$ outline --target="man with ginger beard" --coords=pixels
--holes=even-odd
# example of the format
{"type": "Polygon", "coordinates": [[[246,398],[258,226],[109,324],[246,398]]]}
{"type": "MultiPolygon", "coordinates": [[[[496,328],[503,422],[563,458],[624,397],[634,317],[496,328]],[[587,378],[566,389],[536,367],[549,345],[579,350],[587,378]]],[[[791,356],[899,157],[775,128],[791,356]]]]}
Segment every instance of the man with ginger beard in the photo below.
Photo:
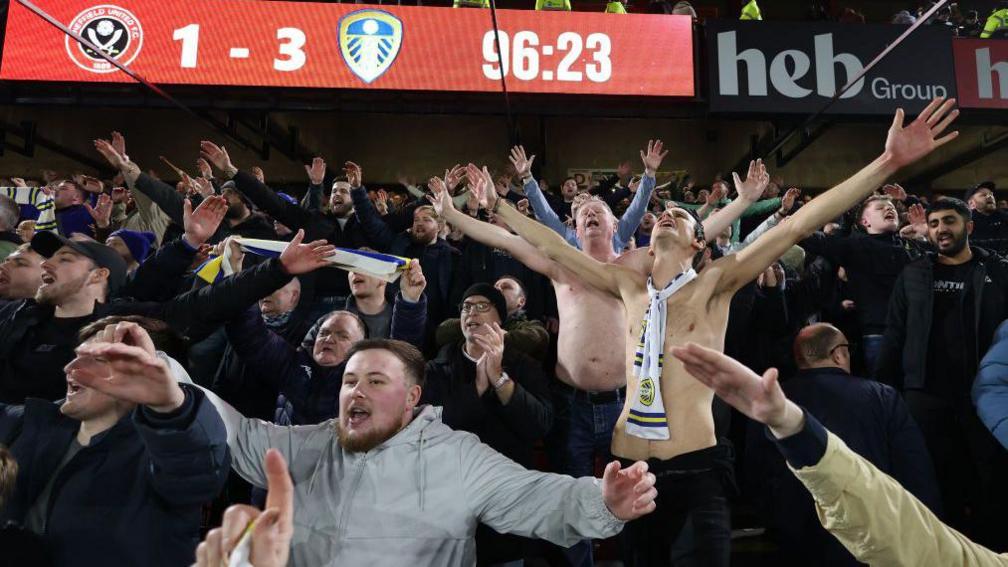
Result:
{"type": "MultiPolygon", "coordinates": [[[[206,393],[225,421],[235,471],[254,484],[266,488],[266,476],[261,456],[272,447],[288,461],[296,501],[290,563],[294,567],[351,565],[400,564],[406,557],[412,564],[435,567],[469,567],[475,563],[476,551],[473,536],[479,522],[499,531],[569,545],[581,538],[607,538],[619,532],[625,522],[651,512],[655,496],[654,479],[643,462],[626,467],[610,461],[602,479],[579,478],[527,470],[480,442],[474,434],[452,430],[441,422],[441,408],[419,404],[426,364],[418,349],[400,341],[377,339],[361,341],[350,351],[339,396],[339,419],[312,426],[286,427],[246,418],[211,393],[206,393]]],[[[87,381],[87,385],[114,394],[123,386],[101,380],[87,381]]],[[[115,364],[129,363],[133,353],[100,351],[115,364]]],[[[170,378],[151,376],[151,387],[178,388],[170,378]]],[[[177,392],[167,391],[156,396],[158,403],[177,398],[177,392]]]]}
{"type": "Polygon", "coordinates": [[[346,163],[348,181],[353,188],[351,192],[355,213],[369,247],[388,254],[420,260],[427,283],[427,336],[432,342],[434,331],[441,322],[452,315],[450,297],[456,265],[460,256],[458,251],[438,235],[446,222],[432,206],[421,206],[414,209],[412,227],[406,231],[396,234],[379,214],[370,200],[361,180],[361,167],[351,162],[346,163]]]}
{"type": "Polygon", "coordinates": [[[897,281],[889,303],[888,322],[876,377],[901,391],[914,418],[923,433],[934,462],[947,523],[982,544],[998,551],[1008,550],[1008,542],[1000,520],[1008,501],[1002,480],[1008,475],[1008,455],[978,418],[969,394],[982,357],[989,349],[997,328],[1008,316],[1008,261],[969,242],[973,224],[968,206],[956,198],[935,200],[927,209],[928,237],[938,251],[908,264],[897,281]]]}
{"type": "MultiPolygon", "coordinates": [[[[316,335],[312,337],[310,345],[295,346],[269,329],[256,309],[252,308],[240,317],[233,319],[225,327],[230,344],[244,364],[257,369],[279,393],[273,422],[282,425],[305,425],[318,423],[337,416],[339,390],[348,351],[353,345],[368,337],[368,328],[358,315],[344,310],[331,312],[322,319],[316,335]]],[[[402,276],[403,281],[391,316],[390,326],[392,337],[419,342],[425,326],[425,283],[421,267],[414,262],[402,276]]]]}

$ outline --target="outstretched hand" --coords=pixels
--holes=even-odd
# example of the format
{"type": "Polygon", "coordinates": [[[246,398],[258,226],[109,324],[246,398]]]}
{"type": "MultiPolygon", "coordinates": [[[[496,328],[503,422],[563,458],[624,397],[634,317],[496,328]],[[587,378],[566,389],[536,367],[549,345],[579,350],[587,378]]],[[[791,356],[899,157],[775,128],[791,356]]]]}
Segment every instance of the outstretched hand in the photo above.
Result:
{"type": "Polygon", "coordinates": [[[293,531],[293,511],[294,489],[286,461],[277,449],[269,449],[265,455],[264,462],[267,484],[266,510],[262,512],[251,506],[242,504],[232,505],[225,511],[221,527],[210,530],[205,539],[196,549],[196,567],[226,567],[233,553],[245,535],[246,531],[251,530],[248,552],[248,562],[256,567],[282,567],[287,564],[293,531]]]}
{"type": "Polygon", "coordinates": [[[531,176],[531,170],[536,155],[527,156],[524,146],[518,145],[511,148],[509,159],[519,179],[524,179],[531,176]]]}
{"type": "Polygon", "coordinates": [[[318,240],[304,244],[304,230],[300,229],[281,254],[279,258],[280,264],[288,275],[299,275],[308,273],[329,264],[327,258],[335,254],[337,248],[325,240],[318,240]]]}
{"type": "Polygon", "coordinates": [[[790,187],[785,193],[782,198],[779,212],[783,215],[789,214],[793,208],[797,198],[801,195],[801,190],[795,187],[790,187]]]}
{"type": "Polygon", "coordinates": [[[111,196],[103,193],[98,198],[96,205],[93,207],[87,200],[83,204],[87,211],[95,221],[97,228],[109,228],[113,204],[111,196]]]}
{"type": "Polygon", "coordinates": [[[605,468],[602,480],[602,494],[604,502],[611,513],[620,520],[629,521],[636,519],[654,511],[656,507],[655,499],[658,491],[655,487],[656,478],[654,474],[649,472],[647,462],[639,461],[624,469],[618,461],[612,461],[605,468]]]}
{"type": "Polygon", "coordinates": [[[653,177],[661,164],[663,160],[667,155],[669,151],[662,151],[664,147],[662,140],[648,140],[647,151],[641,150],[640,155],[642,161],[645,167],[645,173],[653,177]]]}
{"type": "Polygon", "coordinates": [[[774,434],[780,438],[793,434],[801,429],[804,419],[801,409],[786,398],[778,382],[778,371],[772,367],[761,377],[737,361],[717,351],[689,342],[686,346],[672,348],[673,355],[683,363],[688,373],[711,389],[724,401],[751,419],[769,426],[774,434]]]}
{"type": "Polygon", "coordinates": [[[118,170],[123,170],[129,162],[124,153],[117,150],[112,143],[107,140],[101,139],[95,139],[94,144],[96,149],[106,160],[112,167],[118,170]]]}
{"type": "Polygon", "coordinates": [[[146,331],[136,323],[122,322],[107,326],[90,340],[76,348],[76,358],[64,368],[68,378],[82,385],[96,390],[116,399],[150,407],[153,411],[165,413],[175,410],[183,404],[185,396],[164,360],[156,355],[154,345],[146,331]]]}
{"type": "Polygon", "coordinates": [[[939,97],[932,100],[928,105],[912,123],[904,127],[904,113],[901,108],[896,111],[885,145],[885,154],[896,169],[910,164],[929,154],[935,149],[958,137],[958,130],[942,136],[940,135],[949,127],[959,114],[959,110],[954,108],[956,100],[939,97]]]}
{"type": "Polygon", "coordinates": [[[443,217],[447,214],[454,210],[454,204],[451,196],[443,179],[436,177],[431,177],[428,182],[428,188],[432,191],[426,197],[431,203],[439,217],[443,217]]]}
{"type": "Polygon", "coordinates": [[[764,164],[760,158],[750,163],[746,179],[742,181],[738,174],[734,171],[732,174],[735,186],[740,198],[750,201],[756,201],[761,197],[770,181],[770,177],[764,164]]]}
{"type": "Polygon", "coordinates": [[[311,185],[320,185],[323,183],[326,171],[326,163],[322,157],[314,157],[310,166],[305,164],[305,169],[310,181],[311,185]]]}
{"type": "Polygon", "coordinates": [[[203,200],[194,211],[190,199],[183,200],[183,222],[186,239],[190,245],[197,247],[207,241],[218,229],[228,210],[227,200],[222,196],[211,196],[203,200]]]}
{"type": "Polygon", "coordinates": [[[348,160],[344,165],[344,171],[346,175],[348,183],[350,184],[351,188],[357,188],[362,186],[362,170],[359,165],[348,160]]]}
{"type": "Polygon", "coordinates": [[[232,177],[238,171],[231,161],[228,152],[224,146],[218,146],[212,142],[203,140],[200,144],[200,154],[202,158],[206,160],[219,170],[229,177],[232,177]]]}

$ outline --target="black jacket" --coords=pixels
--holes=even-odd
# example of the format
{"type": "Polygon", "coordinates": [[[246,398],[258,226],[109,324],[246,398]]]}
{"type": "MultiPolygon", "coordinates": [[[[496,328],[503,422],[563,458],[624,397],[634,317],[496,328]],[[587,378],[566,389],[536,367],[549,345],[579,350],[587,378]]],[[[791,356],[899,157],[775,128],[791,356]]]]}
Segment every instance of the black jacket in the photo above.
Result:
{"type": "MultiPolygon", "coordinates": [[[[876,372],[878,379],[899,389],[924,389],[927,375],[926,363],[933,312],[933,266],[937,256],[930,254],[907,265],[895,285],[889,304],[887,326],[876,372]]],[[[967,357],[973,372],[967,371],[967,376],[975,374],[981,358],[989,348],[998,325],[1008,317],[1008,260],[976,247],[971,247],[975,260],[971,283],[975,305],[963,307],[973,309],[974,315],[976,352],[967,357]]]]}
{"type": "MultiPolygon", "coordinates": [[[[194,339],[204,337],[213,329],[241,313],[259,299],[270,294],[290,281],[291,277],[284,272],[277,259],[270,259],[251,269],[243,271],[209,286],[183,294],[165,302],[141,302],[124,299],[115,299],[107,303],[97,303],[92,314],[82,322],[82,326],[110,315],[142,315],[165,321],[177,332],[194,339]]],[[[38,397],[51,400],[61,399],[66,391],[65,374],[24,376],[13,370],[12,356],[26,352],[48,352],[64,365],[74,358],[73,346],[40,344],[37,336],[38,328],[54,317],[54,306],[37,304],[32,298],[20,302],[16,309],[3,309],[8,317],[0,321],[0,403],[22,403],[27,397],[38,397]]]]}
{"type": "Polygon", "coordinates": [[[989,215],[982,214],[972,210],[973,231],[970,235],[970,242],[987,250],[1004,255],[1008,250],[1008,213],[998,209],[989,215]]]}
{"type": "Polygon", "coordinates": [[[862,333],[867,335],[884,333],[886,325],[886,316],[888,300],[896,281],[904,267],[930,249],[930,245],[913,240],[904,239],[895,233],[872,235],[857,233],[850,236],[827,236],[822,233],[815,233],[798,244],[809,253],[824,257],[834,264],[845,267],[848,279],[850,299],[854,301],[862,333]]]}
{"type": "MultiPolygon", "coordinates": [[[[839,437],[854,451],[894,478],[932,510],[939,514],[940,499],[933,465],[922,435],[899,394],[892,388],[869,379],[852,376],[840,368],[803,369],[781,385],[787,396],[839,437]]],[[[783,457],[768,437],[763,425],[750,423],[747,450],[749,478],[760,512],[767,524],[782,541],[783,547],[796,555],[794,564],[811,565],[856,565],[860,564],[819,524],[811,495],[788,469],[783,457]]]]}
{"type": "MultiPolygon", "coordinates": [[[[361,187],[351,191],[356,216],[369,246],[381,252],[403,257],[419,259],[427,284],[425,291],[428,301],[428,315],[427,319],[428,335],[432,338],[434,329],[443,321],[456,313],[457,307],[451,304],[451,297],[456,266],[460,253],[443,239],[439,238],[431,244],[421,244],[413,241],[407,232],[396,233],[379,215],[368,197],[365,189],[361,187]]],[[[398,290],[398,283],[393,289],[398,290]]]]}
{"type": "MultiPolygon", "coordinates": [[[[224,484],[230,465],[225,426],[216,410],[198,389],[185,386],[186,402],[175,414],[160,415],[140,407],[108,430],[94,437],[57,475],[50,496],[44,540],[57,566],[100,565],[161,565],[173,567],[192,564],[199,535],[202,505],[212,500],[224,484]]],[[[80,423],[61,414],[57,404],[32,398],[23,407],[0,406],[0,441],[11,443],[11,451],[20,465],[15,490],[1,518],[21,523],[65,455],[80,423]]]]}
{"type": "Polygon", "coordinates": [[[489,247],[467,237],[462,240],[460,261],[457,266],[450,301],[450,307],[456,307],[461,304],[462,293],[474,283],[488,283],[492,285],[502,276],[511,276],[518,279],[526,289],[526,304],[524,309],[529,319],[542,320],[549,315],[555,315],[555,293],[548,278],[530,269],[503,250],[489,247]]]}
{"type": "MultiPolygon", "coordinates": [[[[238,190],[247,197],[256,207],[293,231],[305,229],[305,242],[323,239],[338,247],[355,249],[367,245],[355,214],[351,215],[342,227],[334,216],[287,202],[249,173],[240,171],[232,178],[238,190]]],[[[345,271],[331,269],[318,271],[316,275],[316,295],[321,296],[346,296],[350,294],[349,284],[345,271]]]]}
{"type": "MultiPolygon", "coordinates": [[[[453,343],[442,348],[436,359],[428,362],[421,402],[443,407],[442,421],[451,428],[475,433],[480,440],[505,456],[531,469],[533,464],[533,448],[546,434],[552,426],[553,413],[548,384],[539,364],[522,354],[505,349],[501,367],[515,383],[514,392],[507,405],[502,405],[491,385],[482,396],[478,396],[475,384],[476,365],[462,353],[462,343],[453,343]]],[[[523,558],[527,541],[515,535],[503,535],[481,525],[476,531],[477,561],[480,566],[523,558]]]]}
{"type": "MultiPolygon", "coordinates": [[[[173,187],[142,172],[134,184],[135,189],[140,191],[152,200],[172,221],[178,228],[183,226],[183,205],[185,197],[177,192],[173,187]]],[[[213,243],[221,242],[231,235],[237,235],[248,238],[267,239],[277,239],[272,223],[260,215],[253,215],[232,228],[227,221],[222,222],[218,229],[208,242],[213,243]]],[[[198,198],[192,201],[193,208],[198,206],[198,198]]]]}

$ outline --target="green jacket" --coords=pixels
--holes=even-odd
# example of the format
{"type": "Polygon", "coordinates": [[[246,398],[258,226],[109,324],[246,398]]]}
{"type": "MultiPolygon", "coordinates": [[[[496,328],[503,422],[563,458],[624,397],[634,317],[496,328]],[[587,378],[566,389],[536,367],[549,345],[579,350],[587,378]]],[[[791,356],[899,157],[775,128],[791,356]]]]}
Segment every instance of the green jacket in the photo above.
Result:
{"type": "Polygon", "coordinates": [[[490,4],[489,0],[454,0],[453,5],[454,8],[464,7],[471,8],[489,8],[490,4]]]}
{"type": "Polygon", "coordinates": [[[622,2],[618,1],[612,1],[607,3],[605,13],[627,14],[626,10],[622,2]]]}
{"type": "Polygon", "coordinates": [[[997,32],[1004,32],[1008,31],[1008,8],[1001,8],[1003,9],[996,10],[989,16],[981,33],[980,37],[985,39],[990,38],[997,32]]]}
{"type": "Polygon", "coordinates": [[[536,0],[535,10],[546,10],[567,11],[571,11],[571,7],[570,0],[536,0]]]}
{"type": "Polygon", "coordinates": [[[743,8],[741,13],[740,20],[762,20],[761,12],[756,0],[750,0],[743,8]]]}

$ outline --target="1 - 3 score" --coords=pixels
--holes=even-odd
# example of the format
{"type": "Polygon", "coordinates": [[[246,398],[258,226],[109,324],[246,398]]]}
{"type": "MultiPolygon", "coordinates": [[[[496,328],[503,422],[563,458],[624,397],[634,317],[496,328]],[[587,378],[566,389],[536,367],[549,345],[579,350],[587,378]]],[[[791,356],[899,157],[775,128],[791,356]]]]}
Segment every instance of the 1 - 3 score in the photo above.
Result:
{"type": "MultiPolygon", "coordinates": [[[[306,61],[306,55],[303,49],[306,42],[306,35],[301,29],[290,27],[278,28],[276,36],[279,41],[278,52],[282,58],[273,58],[273,68],[278,71],[295,71],[303,67],[306,61]]],[[[173,30],[173,40],[182,42],[180,60],[180,67],[185,68],[196,68],[198,60],[200,25],[195,23],[173,30]]],[[[244,50],[247,58],[247,49],[244,50]]]]}
{"type": "Polygon", "coordinates": [[[510,39],[507,32],[499,31],[497,38],[492,30],[485,32],[482,43],[482,50],[485,63],[481,66],[486,79],[497,80],[510,75],[521,81],[531,81],[539,79],[578,82],[586,78],[590,81],[600,83],[608,81],[612,74],[611,52],[612,48],[610,37],[603,33],[591,33],[585,38],[575,32],[562,32],[555,41],[555,53],[564,55],[556,65],[555,73],[548,65],[541,65],[539,60],[553,54],[554,46],[550,44],[540,45],[539,34],[527,30],[516,32],[510,39]],[[581,70],[582,51],[590,52],[591,61],[586,62],[581,70]],[[498,54],[498,40],[501,48],[498,54]]]}

